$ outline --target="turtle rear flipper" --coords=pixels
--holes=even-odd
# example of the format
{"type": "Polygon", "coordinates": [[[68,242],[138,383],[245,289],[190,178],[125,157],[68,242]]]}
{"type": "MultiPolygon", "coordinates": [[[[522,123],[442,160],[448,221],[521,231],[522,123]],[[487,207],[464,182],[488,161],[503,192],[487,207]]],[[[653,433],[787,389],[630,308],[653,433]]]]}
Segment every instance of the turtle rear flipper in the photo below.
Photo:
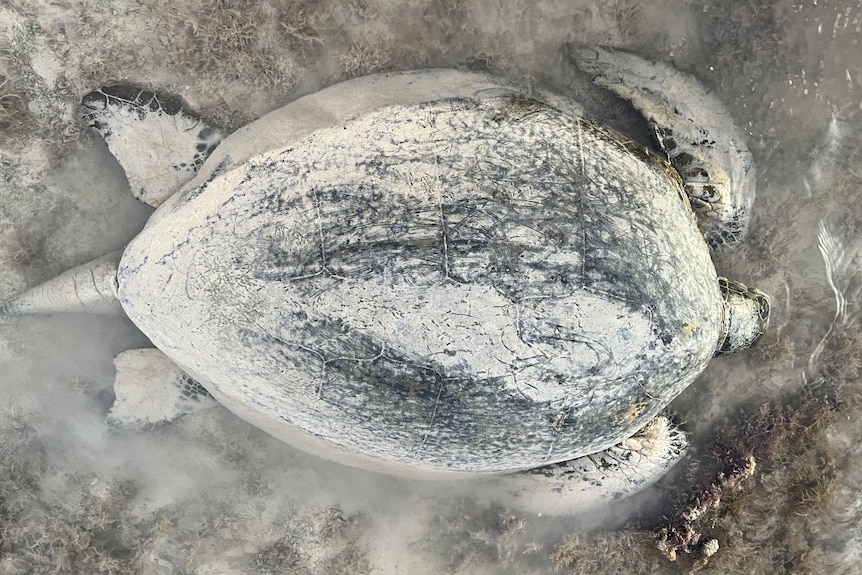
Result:
{"type": "Polygon", "coordinates": [[[185,109],[181,99],[125,85],[103,87],[84,96],[81,103],[87,110],[82,118],[88,125],[97,129],[125,171],[133,194],[142,201],[153,206],[159,205],[193,177],[224,136],[220,129],[205,122],[185,109]]]}
{"type": "Polygon", "coordinates": [[[702,234],[710,247],[731,246],[745,237],[755,196],[756,171],[742,131],[738,129],[721,102],[695,79],[662,62],[650,62],[628,52],[596,47],[572,47],[569,54],[579,68],[592,76],[595,83],[608,89],[630,102],[650,122],[659,145],[667,155],[670,162],[682,178],[702,234]]]}
{"type": "Polygon", "coordinates": [[[185,414],[216,405],[216,403],[204,388],[177,367],[159,350],[152,348],[130,350],[119,353],[114,360],[116,371],[114,390],[116,398],[108,413],[107,422],[110,427],[116,429],[134,429],[149,428],[172,421],[185,414]]]}

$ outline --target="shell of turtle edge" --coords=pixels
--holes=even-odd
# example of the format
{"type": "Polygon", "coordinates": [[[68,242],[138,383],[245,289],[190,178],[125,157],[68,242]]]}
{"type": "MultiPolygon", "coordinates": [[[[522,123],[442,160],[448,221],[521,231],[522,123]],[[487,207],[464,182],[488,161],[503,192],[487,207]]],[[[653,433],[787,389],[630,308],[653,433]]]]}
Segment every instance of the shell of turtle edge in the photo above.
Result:
{"type": "Polygon", "coordinates": [[[532,93],[489,75],[452,71],[423,71],[367,77],[346,82],[299,100],[238,131],[221,143],[194,179],[161,205],[123,254],[118,273],[120,302],[131,319],[162,351],[230,410],[287,442],[346,463],[394,473],[508,472],[571,459],[607,448],[638,431],[701,373],[715,352],[722,325],[722,300],[708,249],[698,230],[678,177],[669,166],[620,135],[582,117],[576,104],[548,93],[532,93]]]}

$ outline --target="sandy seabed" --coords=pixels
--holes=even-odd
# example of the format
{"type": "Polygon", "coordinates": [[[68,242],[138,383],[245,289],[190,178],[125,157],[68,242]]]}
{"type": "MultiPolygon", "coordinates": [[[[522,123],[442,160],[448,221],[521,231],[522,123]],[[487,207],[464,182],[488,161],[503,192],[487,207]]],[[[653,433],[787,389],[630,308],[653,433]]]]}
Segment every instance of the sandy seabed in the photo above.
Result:
{"type": "Polygon", "coordinates": [[[0,574],[59,573],[227,574],[234,573],[627,573],[677,573],[693,562],[681,555],[674,564],[656,549],[650,531],[669,525],[698,498],[711,504],[694,529],[721,544],[703,572],[768,574],[856,574],[862,561],[862,448],[862,344],[858,316],[862,207],[862,2],[794,0],[740,2],[646,1],[337,0],[328,1],[2,0],[0,12],[0,300],[74,265],[122,247],[144,223],[151,210],[131,198],[122,172],[98,137],[84,128],[79,117],[81,95],[103,84],[130,82],[179,94],[201,114],[232,130],[293,99],[340,80],[367,73],[426,67],[478,68],[568,95],[609,116],[612,124],[644,131],[629,108],[589,85],[563,56],[567,42],[618,46],[677,65],[711,87],[745,130],[760,173],[752,232],[743,247],[716,259],[718,271],[772,294],[774,319],[763,341],[749,353],[719,359],[671,406],[695,444],[676,474],[641,496],[585,517],[525,517],[464,488],[460,492],[341,468],[293,450],[220,409],[201,412],[146,434],[108,434],[103,416],[111,401],[112,355],[147,342],[124,318],[75,316],[0,320],[0,574]],[[754,473],[730,484],[719,475],[750,454],[757,463],[754,473]]]}

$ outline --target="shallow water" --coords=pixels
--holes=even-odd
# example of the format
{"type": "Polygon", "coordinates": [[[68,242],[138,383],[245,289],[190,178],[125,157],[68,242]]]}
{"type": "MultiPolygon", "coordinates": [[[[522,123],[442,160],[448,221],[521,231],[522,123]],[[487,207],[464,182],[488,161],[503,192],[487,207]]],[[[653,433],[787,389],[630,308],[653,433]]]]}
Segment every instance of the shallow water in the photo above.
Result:
{"type": "MultiPolygon", "coordinates": [[[[129,80],[178,92],[197,110],[233,128],[316,88],[362,73],[424,67],[475,67],[572,95],[620,125],[644,131],[628,108],[586,83],[565,59],[562,48],[567,42],[610,44],[673,63],[713,88],[745,131],[760,172],[751,237],[738,250],[715,258],[719,272],[771,293],[774,313],[769,333],[751,352],[719,359],[672,405],[694,440],[693,457],[720,462],[712,436],[737,446],[741,430],[778,438],[775,448],[761,449],[756,472],[725,496],[704,527],[722,546],[705,569],[720,573],[856,573],[862,554],[862,469],[860,465],[860,341],[858,325],[862,164],[862,2],[787,1],[735,2],[626,1],[562,2],[335,0],[324,2],[85,1],[69,4],[14,0],[0,4],[0,300],[80,262],[121,247],[142,225],[151,210],[130,198],[122,173],[97,137],[81,128],[77,103],[81,95],[100,85],[129,80]],[[764,402],[772,402],[772,426],[742,428],[764,402]]],[[[434,486],[343,469],[289,449],[222,410],[201,413],[146,434],[110,435],[104,427],[116,352],[146,344],[146,339],[122,318],[52,317],[0,321],[0,434],[0,573],[545,573],[560,563],[562,573],[672,573],[680,571],[630,525],[617,529],[637,507],[642,524],[652,526],[676,510],[657,497],[695,482],[679,474],[652,492],[602,513],[561,519],[521,516],[475,497],[467,485],[459,497],[434,486]]]]}

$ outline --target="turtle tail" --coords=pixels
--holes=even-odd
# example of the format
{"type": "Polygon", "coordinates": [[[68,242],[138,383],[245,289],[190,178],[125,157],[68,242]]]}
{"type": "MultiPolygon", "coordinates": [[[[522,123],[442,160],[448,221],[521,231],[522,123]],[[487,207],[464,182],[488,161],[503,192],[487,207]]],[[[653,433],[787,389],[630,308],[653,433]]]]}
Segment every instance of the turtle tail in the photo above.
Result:
{"type": "Polygon", "coordinates": [[[26,291],[13,298],[0,307],[0,315],[12,316],[55,313],[61,312],[106,313],[121,312],[118,295],[117,270],[121,252],[114,252],[73,268],[50,280],[26,291]]]}

